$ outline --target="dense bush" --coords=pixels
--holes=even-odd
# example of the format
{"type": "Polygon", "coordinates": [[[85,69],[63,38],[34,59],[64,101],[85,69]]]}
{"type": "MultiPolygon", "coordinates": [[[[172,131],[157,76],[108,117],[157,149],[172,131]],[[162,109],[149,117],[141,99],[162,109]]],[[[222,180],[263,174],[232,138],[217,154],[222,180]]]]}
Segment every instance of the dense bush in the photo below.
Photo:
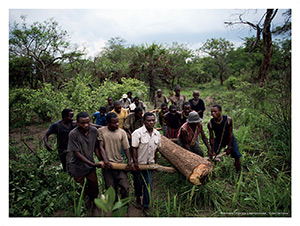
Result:
{"type": "Polygon", "coordinates": [[[107,80],[98,87],[94,85],[89,75],[78,75],[62,89],[55,89],[51,84],[47,84],[42,88],[36,90],[32,89],[22,88],[11,89],[9,95],[10,126],[22,126],[30,123],[31,119],[37,119],[41,121],[48,121],[60,119],[61,111],[65,108],[72,108],[76,114],[81,111],[85,111],[91,114],[98,110],[100,106],[105,106],[108,97],[111,96],[113,100],[117,100],[121,98],[122,94],[126,93],[130,90],[133,94],[133,96],[137,96],[142,100],[148,100],[148,89],[143,82],[135,79],[128,79],[122,78],[122,84],[120,84],[107,80]]]}

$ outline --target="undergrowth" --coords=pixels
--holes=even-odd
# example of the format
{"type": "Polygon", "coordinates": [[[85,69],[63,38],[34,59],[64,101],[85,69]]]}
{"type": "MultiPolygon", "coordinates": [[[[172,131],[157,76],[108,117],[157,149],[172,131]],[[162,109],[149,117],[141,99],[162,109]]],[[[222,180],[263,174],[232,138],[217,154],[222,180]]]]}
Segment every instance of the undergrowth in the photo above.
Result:
{"type": "MultiPolygon", "coordinates": [[[[212,86],[200,91],[200,98],[204,99],[209,98],[210,102],[206,106],[203,124],[204,132],[208,138],[207,124],[210,119],[210,107],[214,104],[220,104],[223,108],[223,113],[232,117],[233,121],[234,134],[237,139],[242,157],[242,171],[237,173],[233,164],[235,160],[226,155],[221,162],[214,163],[214,170],[207,178],[204,184],[200,186],[193,185],[183,176],[179,173],[170,174],[155,172],[156,185],[153,191],[152,204],[149,216],[158,217],[291,217],[291,119],[289,91],[278,84],[261,87],[247,83],[242,83],[234,90],[228,90],[220,85],[212,86]]],[[[69,175],[61,171],[61,167],[57,165],[58,159],[57,155],[37,146],[33,153],[28,150],[24,152],[19,152],[20,147],[10,143],[9,148],[10,155],[9,170],[9,215],[13,217],[34,216],[55,216],[57,211],[64,210],[63,216],[74,216],[73,206],[74,200],[80,198],[80,186],[75,183],[75,189],[69,175]],[[77,195],[74,198],[74,188],[77,195]]],[[[101,170],[97,170],[100,191],[105,191],[101,170]]],[[[198,87],[188,89],[183,89],[182,93],[186,95],[188,100],[192,98],[192,91],[198,87]]],[[[172,165],[159,154],[159,164],[167,166],[172,165]]],[[[207,151],[200,138],[200,143],[205,155],[207,155],[207,151]]],[[[89,216],[89,212],[82,210],[80,216],[89,216]]],[[[129,180],[133,179],[129,174],[129,180]]]]}

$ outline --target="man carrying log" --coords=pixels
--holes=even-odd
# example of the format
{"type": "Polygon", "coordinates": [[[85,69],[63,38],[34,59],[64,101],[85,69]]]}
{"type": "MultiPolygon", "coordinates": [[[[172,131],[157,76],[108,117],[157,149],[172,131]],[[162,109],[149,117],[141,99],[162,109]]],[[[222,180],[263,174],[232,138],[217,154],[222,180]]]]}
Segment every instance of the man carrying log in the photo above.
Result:
{"type": "Polygon", "coordinates": [[[209,134],[210,138],[209,138],[212,149],[213,150],[215,155],[219,154],[220,151],[223,147],[224,149],[227,145],[227,149],[224,151],[228,154],[227,155],[231,154],[231,157],[235,159],[235,163],[234,164],[236,168],[237,172],[241,170],[241,164],[240,157],[242,156],[239,151],[238,145],[235,137],[234,137],[232,128],[233,126],[232,120],[229,116],[223,115],[222,114],[222,109],[220,105],[215,105],[211,108],[211,112],[212,118],[208,124],[209,134]]]}
{"type": "Polygon", "coordinates": [[[119,119],[116,113],[112,112],[107,114],[107,127],[103,127],[98,129],[98,139],[100,148],[100,152],[104,162],[104,168],[102,171],[105,183],[105,188],[108,189],[111,185],[115,191],[117,196],[118,186],[120,188],[121,199],[125,198],[129,196],[129,185],[126,171],[132,170],[132,166],[129,149],[129,143],[127,138],[126,133],[123,129],[119,128],[119,119]],[[125,170],[119,170],[111,169],[112,165],[110,162],[117,163],[123,163],[123,159],[121,154],[122,146],[126,155],[128,163],[125,170]]]}
{"type": "MultiPolygon", "coordinates": [[[[101,159],[97,139],[97,128],[90,126],[90,119],[89,115],[85,112],[80,112],[77,116],[77,124],[78,126],[69,133],[68,150],[69,153],[73,153],[70,162],[70,173],[74,178],[75,181],[83,186],[85,177],[87,181],[87,187],[84,192],[89,196],[88,206],[94,204],[94,200],[98,195],[98,185],[96,172],[95,167],[101,167],[100,163],[95,163],[93,155],[94,151],[99,160],[101,159]]],[[[94,210],[96,208],[94,205],[94,210]]]]}
{"type": "Polygon", "coordinates": [[[202,139],[208,150],[208,153],[211,157],[212,153],[212,152],[210,147],[208,143],[208,140],[205,135],[202,127],[201,120],[201,119],[198,113],[193,111],[189,113],[188,117],[187,122],[182,125],[179,131],[177,139],[177,144],[186,149],[190,151],[203,157],[203,152],[198,142],[198,137],[200,133],[202,138],[202,139]]]}
{"type": "Polygon", "coordinates": [[[152,164],[156,162],[157,158],[157,150],[161,145],[161,136],[159,132],[153,128],[156,122],[154,113],[146,112],[143,117],[144,126],[134,131],[132,135],[132,154],[134,165],[133,169],[135,194],[136,198],[136,202],[137,208],[141,208],[141,197],[143,194],[143,201],[142,205],[145,212],[149,211],[153,179],[153,171],[151,170],[140,171],[138,164],[152,164]]]}
{"type": "Polygon", "coordinates": [[[57,148],[60,159],[63,167],[63,171],[66,172],[68,171],[67,154],[68,139],[70,131],[74,129],[76,127],[76,123],[74,121],[73,123],[73,118],[74,114],[72,109],[64,109],[62,112],[62,120],[54,123],[50,126],[43,139],[46,147],[48,151],[53,151],[53,147],[48,143],[48,139],[51,134],[56,134],[57,136],[57,148]]]}

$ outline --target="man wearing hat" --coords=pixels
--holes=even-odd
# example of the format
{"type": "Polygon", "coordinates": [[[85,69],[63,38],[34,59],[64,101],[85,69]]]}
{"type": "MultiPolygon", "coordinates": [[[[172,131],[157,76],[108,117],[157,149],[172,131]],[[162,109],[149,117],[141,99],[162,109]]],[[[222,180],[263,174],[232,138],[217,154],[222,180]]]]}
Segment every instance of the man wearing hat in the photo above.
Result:
{"type": "Polygon", "coordinates": [[[207,137],[205,136],[201,122],[201,118],[199,116],[197,112],[190,112],[188,116],[187,122],[183,124],[179,130],[179,132],[177,138],[177,144],[188,150],[203,157],[203,152],[199,144],[198,139],[199,134],[201,134],[202,138],[202,139],[208,150],[208,153],[210,157],[212,154],[211,147],[209,146],[207,137]]]}
{"type": "Polygon", "coordinates": [[[121,103],[122,108],[127,109],[128,109],[130,104],[131,104],[131,102],[127,95],[128,94],[123,94],[121,99],[119,100],[121,103]]]}

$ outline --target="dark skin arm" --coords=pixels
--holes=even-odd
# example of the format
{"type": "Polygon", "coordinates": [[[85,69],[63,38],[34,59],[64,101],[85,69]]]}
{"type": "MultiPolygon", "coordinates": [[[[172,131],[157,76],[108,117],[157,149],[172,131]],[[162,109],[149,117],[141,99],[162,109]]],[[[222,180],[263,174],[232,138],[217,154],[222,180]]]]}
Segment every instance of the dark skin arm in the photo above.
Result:
{"type": "Polygon", "coordinates": [[[53,151],[53,149],[52,145],[48,143],[48,139],[50,135],[51,135],[49,130],[48,130],[45,135],[43,139],[43,140],[48,151],[53,151]]]}
{"type": "Polygon", "coordinates": [[[156,164],[157,162],[157,155],[158,149],[156,149],[155,151],[154,160],[156,164]]]}
{"type": "Polygon", "coordinates": [[[96,147],[95,148],[95,153],[99,161],[103,160],[102,159],[101,155],[100,154],[100,150],[98,146],[96,147]]]}
{"type": "Polygon", "coordinates": [[[206,136],[205,135],[204,131],[203,130],[202,123],[201,126],[200,131],[202,138],[202,139],[208,150],[208,154],[211,158],[212,154],[212,151],[210,145],[208,144],[208,140],[206,136]]]}
{"type": "Polygon", "coordinates": [[[134,164],[133,171],[135,172],[139,172],[140,170],[138,164],[138,157],[137,148],[133,147],[132,150],[133,164],[134,164]]]}
{"type": "Polygon", "coordinates": [[[125,131],[127,135],[128,139],[131,139],[131,135],[132,133],[130,129],[124,128],[125,131]]]}
{"type": "Polygon", "coordinates": [[[74,155],[77,156],[75,157],[82,161],[89,164],[90,165],[97,167],[100,167],[100,163],[94,163],[90,161],[83,155],[78,151],[74,151],[74,155]]]}
{"type": "Polygon", "coordinates": [[[205,111],[203,110],[199,110],[197,113],[199,114],[205,111]]]}
{"type": "Polygon", "coordinates": [[[103,141],[99,141],[100,153],[102,158],[104,162],[104,165],[105,169],[110,169],[112,166],[113,165],[109,162],[107,157],[106,154],[104,147],[104,143],[103,141]]]}
{"type": "MultiPolygon", "coordinates": [[[[214,154],[216,157],[216,153],[213,151],[215,150],[214,147],[215,143],[214,145],[214,134],[212,128],[210,127],[210,123],[208,123],[209,135],[209,140],[211,147],[211,156],[210,156],[211,158],[214,154]]],[[[209,152],[208,154],[210,154],[209,152]]]]}
{"type": "Polygon", "coordinates": [[[126,171],[131,171],[132,170],[132,166],[130,153],[129,149],[130,148],[124,150],[124,151],[127,158],[127,162],[126,171]]]}
{"type": "Polygon", "coordinates": [[[228,127],[229,137],[227,146],[228,146],[226,150],[225,151],[228,156],[231,152],[232,147],[233,131],[233,125],[232,120],[229,116],[228,119],[228,127]]]}
{"type": "Polygon", "coordinates": [[[96,128],[98,128],[96,129],[103,127],[101,125],[93,124],[95,123],[90,123],[90,125],[96,128]]]}

